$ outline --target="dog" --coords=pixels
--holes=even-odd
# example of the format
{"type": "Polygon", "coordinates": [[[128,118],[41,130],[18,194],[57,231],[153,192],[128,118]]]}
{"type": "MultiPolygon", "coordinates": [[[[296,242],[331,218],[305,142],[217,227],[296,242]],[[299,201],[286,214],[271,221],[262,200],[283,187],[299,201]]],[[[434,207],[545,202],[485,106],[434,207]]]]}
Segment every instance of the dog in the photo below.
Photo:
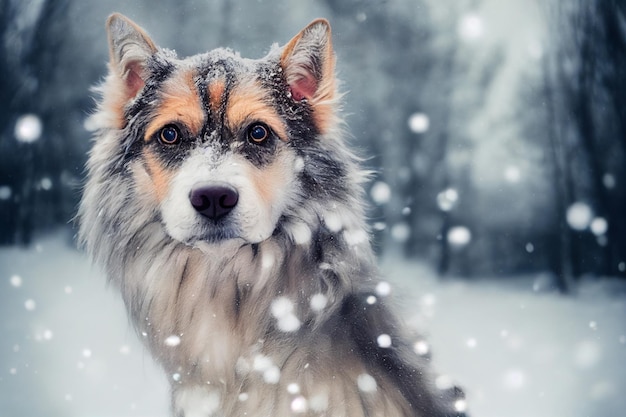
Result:
{"type": "Polygon", "coordinates": [[[94,133],[94,144],[87,163],[87,179],[78,212],[80,243],[106,270],[110,282],[119,289],[139,337],[170,378],[172,410],[174,416],[266,417],[305,416],[359,417],[464,416],[460,390],[436,388],[426,357],[415,354],[410,337],[388,305],[388,284],[380,280],[366,222],[363,186],[370,174],[359,167],[361,161],[346,147],[329,22],[318,18],[282,47],[274,45],[264,59],[246,59],[226,48],[181,59],[174,52],[157,46],[143,29],[121,14],[112,14],[106,24],[110,52],[109,73],[97,90],[101,97],[87,124],[94,133]]]}

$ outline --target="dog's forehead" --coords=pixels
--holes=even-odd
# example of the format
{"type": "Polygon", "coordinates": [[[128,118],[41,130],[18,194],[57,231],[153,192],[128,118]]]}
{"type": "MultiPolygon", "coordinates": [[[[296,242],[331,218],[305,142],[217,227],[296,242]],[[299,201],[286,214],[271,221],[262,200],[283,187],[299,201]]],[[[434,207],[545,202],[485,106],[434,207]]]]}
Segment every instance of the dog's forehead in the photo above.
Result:
{"type": "Polygon", "coordinates": [[[261,60],[255,60],[241,57],[238,53],[229,49],[219,48],[194,57],[195,64],[197,75],[205,81],[209,81],[221,78],[232,80],[234,81],[240,78],[244,78],[256,74],[261,63],[261,60]]]}

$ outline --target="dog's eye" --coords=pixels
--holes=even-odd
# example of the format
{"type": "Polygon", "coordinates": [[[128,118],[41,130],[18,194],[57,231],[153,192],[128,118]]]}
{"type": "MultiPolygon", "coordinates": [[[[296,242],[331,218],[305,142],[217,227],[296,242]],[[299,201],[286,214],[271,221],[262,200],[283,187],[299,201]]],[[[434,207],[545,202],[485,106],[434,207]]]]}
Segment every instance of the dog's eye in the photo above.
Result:
{"type": "Polygon", "coordinates": [[[269,129],[265,126],[261,124],[255,124],[250,126],[248,130],[248,137],[251,142],[258,144],[260,144],[267,140],[269,136],[269,129]]]}
{"type": "Polygon", "coordinates": [[[160,142],[167,145],[171,145],[175,144],[180,141],[181,135],[179,129],[173,125],[168,125],[161,130],[159,134],[159,138],[160,142]]]}

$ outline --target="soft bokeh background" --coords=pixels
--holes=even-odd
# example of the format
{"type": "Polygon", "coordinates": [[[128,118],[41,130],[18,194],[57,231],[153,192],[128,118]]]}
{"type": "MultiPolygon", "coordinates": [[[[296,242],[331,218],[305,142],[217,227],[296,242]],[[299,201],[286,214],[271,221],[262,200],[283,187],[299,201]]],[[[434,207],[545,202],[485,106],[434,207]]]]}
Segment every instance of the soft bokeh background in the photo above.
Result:
{"type": "Polygon", "coordinates": [[[95,103],[88,89],[103,77],[107,59],[104,19],[117,10],[143,25],[158,43],[184,56],[226,45],[249,57],[262,57],[273,42],[284,44],[313,18],[326,17],[331,21],[351,141],[377,173],[368,186],[375,243],[385,272],[401,297],[408,323],[429,336],[436,368],[465,386],[473,416],[617,416],[626,409],[626,397],[620,394],[626,385],[626,219],[626,3],[615,0],[528,1],[520,0],[330,0],[308,1],[266,0],[169,0],[155,1],[0,0],[0,333],[0,416],[167,416],[167,382],[137,342],[116,294],[105,288],[103,275],[74,246],[72,225],[90,140],[82,124],[95,103]]]}

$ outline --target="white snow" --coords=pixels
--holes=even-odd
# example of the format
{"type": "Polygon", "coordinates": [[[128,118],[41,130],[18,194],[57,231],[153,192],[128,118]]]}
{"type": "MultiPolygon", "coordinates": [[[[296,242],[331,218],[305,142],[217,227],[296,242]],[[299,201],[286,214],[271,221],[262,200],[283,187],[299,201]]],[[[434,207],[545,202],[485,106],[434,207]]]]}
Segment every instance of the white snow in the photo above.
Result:
{"type": "Polygon", "coordinates": [[[411,115],[408,120],[408,125],[410,130],[414,133],[418,134],[427,132],[430,126],[430,119],[426,114],[417,112],[411,115]]]}
{"type": "Polygon", "coordinates": [[[388,282],[384,281],[380,281],[376,286],[376,292],[379,296],[383,297],[388,296],[391,292],[391,286],[388,282]]]}
{"type": "Polygon", "coordinates": [[[582,202],[576,202],[570,206],[567,210],[566,215],[566,219],[570,227],[575,230],[584,230],[589,226],[592,221],[593,217],[593,213],[590,207],[586,204],[582,202]]]}
{"type": "Polygon", "coordinates": [[[610,279],[595,281],[583,280],[575,296],[564,296],[548,292],[534,292],[533,286],[537,276],[504,277],[499,280],[484,278],[470,283],[452,278],[438,280],[434,272],[423,264],[408,262],[391,257],[382,260],[382,270],[396,288],[395,294],[402,294],[404,317],[410,325],[426,336],[431,348],[433,367],[442,375],[436,379],[436,386],[443,389],[457,383],[467,392],[466,407],[471,415],[486,417],[539,417],[562,416],[574,417],[623,415],[626,404],[626,397],[621,393],[626,383],[626,294],[626,282],[610,279]],[[437,302],[419,303],[423,309],[418,309],[414,300],[425,299],[437,302]]]}
{"type": "Polygon", "coordinates": [[[10,277],[10,282],[12,286],[16,287],[20,287],[22,284],[22,278],[18,275],[14,275],[10,277]]]}
{"type": "Polygon", "coordinates": [[[376,204],[381,205],[385,204],[389,202],[391,198],[391,189],[388,184],[382,181],[376,181],[372,186],[370,190],[370,195],[372,199],[376,204]]]}
{"type": "Polygon", "coordinates": [[[8,200],[12,195],[12,191],[11,187],[7,186],[0,186],[0,200],[8,200]]]}
{"type": "Polygon", "coordinates": [[[409,225],[405,222],[400,222],[393,225],[390,231],[392,239],[397,242],[406,242],[411,234],[411,229],[409,225]]]}
{"type": "Polygon", "coordinates": [[[447,236],[448,242],[453,246],[457,247],[461,247],[467,245],[471,240],[471,232],[467,227],[463,226],[456,226],[449,229],[447,236]]]}
{"type": "Polygon", "coordinates": [[[603,235],[607,232],[608,228],[608,223],[605,218],[599,217],[597,217],[592,220],[590,225],[590,229],[594,235],[598,236],[598,237],[603,235]]]}
{"type": "Polygon", "coordinates": [[[458,24],[457,31],[462,40],[470,42],[478,39],[482,37],[484,33],[484,25],[482,17],[476,13],[467,13],[466,15],[462,16],[458,24]]]}
{"type": "MultiPolygon", "coordinates": [[[[403,308],[403,320],[425,337],[412,342],[417,351],[422,340],[429,347],[433,365],[438,374],[436,386],[443,389],[457,383],[466,390],[467,400],[454,405],[460,410],[466,407],[472,415],[484,417],[620,416],[626,408],[626,397],[622,394],[626,381],[626,283],[615,280],[583,281],[574,297],[532,290],[538,275],[493,280],[474,277],[472,283],[453,279],[439,280],[431,270],[422,264],[389,257],[381,261],[383,272],[403,308]],[[473,347],[467,346],[470,339],[476,340],[473,347]]],[[[32,249],[0,248],[0,360],[0,415],[153,417],[169,417],[168,379],[183,381],[183,375],[164,375],[142,347],[129,324],[119,296],[112,288],[106,289],[104,275],[81,254],[68,246],[69,236],[60,234],[37,240],[32,249]],[[26,299],[37,300],[37,308],[28,312],[24,307],[26,299]],[[11,276],[21,276],[22,286],[13,286],[11,276]],[[71,297],[64,290],[68,285],[73,289],[71,297]]],[[[280,380],[280,372],[269,358],[258,356],[253,367],[268,381],[280,380]]],[[[325,410],[328,399],[316,393],[308,398],[308,410],[325,410]]]]}
{"type": "Polygon", "coordinates": [[[292,400],[291,405],[291,411],[297,414],[305,413],[308,409],[308,403],[306,398],[302,396],[297,396],[292,400]]]}
{"type": "Polygon", "coordinates": [[[418,340],[420,341],[415,342],[413,346],[414,350],[418,355],[423,356],[429,353],[430,352],[430,348],[427,342],[423,340],[418,340]]]}
{"type": "Polygon", "coordinates": [[[603,185],[608,189],[613,189],[615,186],[616,184],[616,180],[613,174],[608,173],[603,176],[603,185]]]}
{"type": "Polygon", "coordinates": [[[278,329],[284,332],[292,332],[298,330],[302,324],[293,312],[294,308],[294,305],[292,301],[286,297],[278,297],[271,303],[271,314],[277,321],[277,325],[278,329]]]}
{"type": "Polygon", "coordinates": [[[52,189],[53,184],[51,179],[47,177],[45,177],[41,179],[40,184],[41,189],[48,191],[52,189]]]}
{"type": "Polygon", "coordinates": [[[391,337],[387,334],[382,334],[377,337],[377,343],[379,347],[383,348],[387,348],[391,347],[392,343],[391,337]]]}
{"type": "Polygon", "coordinates": [[[291,394],[299,394],[300,392],[300,386],[296,383],[289,383],[287,387],[287,392],[291,394]]]}
{"type": "Polygon", "coordinates": [[[26,114],[19,117],[16,122],[14,130],[14,133],[16,140],[26,143],[31,143],[36,141],[40,138],[43,129],[41,120],[38,116],[31,114],[26,114]]]}
{"type": "Polygon", "coordinates": [[[375,379],[371,375],[363,373],[365,374],[360,374],[357,378],[357,385],[360,391],[368,393],[371,392],[375,392],[377,389],[377,384],[375,379]]]}
{"type": "Polygon", "coordinates": [[[167,346],[174,347],[179,345],[181,341],[180,337],[176,335],[171,335],[164,340],[164,344],[167,346]]]}
{"type": "Polygon", "coordinates": [[[314,311],[319,312],[325,308],[328,302],[328,298],[323,294],[321,293],[317,293],[311,297],[310,304],[311,309],[314,311]]]}
{"type": "Polygon", "coordinates": [[[438,193],[437,198],[437,202],[439,209],[445,212],[452,210],[456,205],[458,201],[458,193],[456,189],[452,188],[448,188],[438,193]]]}
{"type": "Polygon", "coordinates": [[[271,384],[277,384],[280,380],[280,370],[277,366],[273,365],[267,369],[263,372],[263,378],[266,383],[271,384]]]}
{"type": "Polygon", "coordinates": [[[505,169],[504,173],[504,177],[508,182],[512,183],[516,183],[520,181],[521,177],[521,173],[519,168],[515,166],[510,166],[505,169]]]}

